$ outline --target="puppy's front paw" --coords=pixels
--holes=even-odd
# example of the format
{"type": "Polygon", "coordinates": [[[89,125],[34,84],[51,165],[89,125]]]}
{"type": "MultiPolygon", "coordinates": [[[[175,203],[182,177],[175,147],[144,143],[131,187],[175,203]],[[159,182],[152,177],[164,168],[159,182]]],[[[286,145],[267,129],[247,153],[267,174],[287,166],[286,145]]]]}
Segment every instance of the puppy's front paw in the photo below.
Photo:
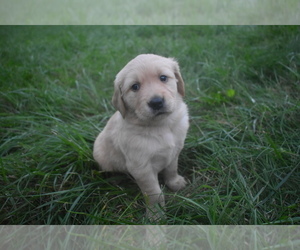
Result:
{"type": "Polygon", "coordinates": [[[166,219],[164,208],[159,206],[157,203],[155,206],[149,207],[146,210],[146,218],[151,222],[157,222],[157,223],[161,221],[166,219]]]}
{"type": "Polygon", "coordinates": [[[185,177],[183,177],[179,175],[176,176],[176,177],[172,179],[167,181],[166,184],[171,190],[175,192],[183,188],[184,188],[187,183],[184,178],[185,177]]]}

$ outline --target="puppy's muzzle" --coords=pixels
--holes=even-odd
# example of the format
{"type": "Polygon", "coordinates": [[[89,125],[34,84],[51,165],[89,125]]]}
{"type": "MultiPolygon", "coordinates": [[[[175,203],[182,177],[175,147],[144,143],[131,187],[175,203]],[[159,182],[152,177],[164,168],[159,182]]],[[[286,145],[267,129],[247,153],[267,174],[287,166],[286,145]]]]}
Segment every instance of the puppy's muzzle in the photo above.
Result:
{"type": "Polygon", "coordinates": [[[156,96],[152,98],[148,104],[149,107],[154,111],[158,111],[164,108],[165,104],[165,102],[164,98],[156,96]]]}

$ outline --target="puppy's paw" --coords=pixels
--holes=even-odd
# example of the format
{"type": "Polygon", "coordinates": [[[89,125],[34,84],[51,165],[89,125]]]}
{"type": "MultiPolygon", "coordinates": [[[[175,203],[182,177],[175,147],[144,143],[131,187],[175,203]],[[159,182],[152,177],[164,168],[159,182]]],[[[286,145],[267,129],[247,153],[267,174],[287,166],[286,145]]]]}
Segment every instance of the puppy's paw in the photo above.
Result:
{"type": "Polygon", "coordinates": [[[152,223],[156,222],[157,223],[161,222],[161,221],[166,219],[164,208],[157,204],[154,206],[148,207],[146,210],[146,218],[152,223]]]}
{"type": "Polygon", "coordinates": [[[148,243],[148,247],[145,248],[155,249],[158,248],[158,249],[162,249],[161,246],[168,243],[166,232],[166,228],[158,225],[148,226],[142,228],[145,230],[144,237],[145,241],[144,242],[146,247],[148,243]]]}
{"type": "Polygon", "coordinates": [[[184,188],[187,183],[184,178],[185,177],[183,177],[179,175],[176,176],[176,177],[172,179],[167,181],[166,184],[173,192],[175,192],[183,188],[184,188]]]}

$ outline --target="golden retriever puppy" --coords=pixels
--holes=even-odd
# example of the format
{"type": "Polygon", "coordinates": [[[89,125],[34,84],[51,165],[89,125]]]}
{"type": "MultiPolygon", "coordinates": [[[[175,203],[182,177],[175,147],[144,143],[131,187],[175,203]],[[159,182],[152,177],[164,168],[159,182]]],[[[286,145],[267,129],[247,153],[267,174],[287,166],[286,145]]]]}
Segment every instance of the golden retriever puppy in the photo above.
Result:
{"type": "Polygon", "coordinates": [[[113,105],[118,111],[112,116],[103,130],[98,136],[95,142],[93,155],[103,171],[111,171],[128,172],[133,176],[145,197],[147,208],[147,217],[152,218],[158,218],[157,212],[162,212],[157,205],[164,206],[164,198],[158,180],[158,173],[162,172],[165,183],[172,191],[181,190],[186,184],[184,178],[177,173],[178,159],[179,154],[183,147],[189,125],[187,107],[182,98],[185,94],[184,85],[177,62],[173,59],[151,54],[142,54],[132,60],[117,74],[114,84],[114,94],[112,100],[113,105]]]}

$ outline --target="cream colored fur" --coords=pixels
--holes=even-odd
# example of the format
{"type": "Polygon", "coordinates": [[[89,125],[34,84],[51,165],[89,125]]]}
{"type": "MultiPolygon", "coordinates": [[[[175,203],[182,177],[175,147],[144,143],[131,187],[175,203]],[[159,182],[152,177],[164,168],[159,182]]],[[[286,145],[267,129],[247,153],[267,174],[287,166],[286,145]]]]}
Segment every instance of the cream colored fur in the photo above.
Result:
{"type": "Polygon", "coordinates": [[[165,183],[173,192],[182,189],[186,184],[184,178],[177,173],[178,157],[180,152],[184,146],[184,142],[189,125],[187,107],[182,98],[184,95],[184,83],[181,76],[177,62],[173,59],[150,54],[144,54],[138,56],[132,60],[117,74],[114,85],[115,89],[113,100],[113,104],[118,111],[112,116],[103,130],[98,136],[94,144],[94,158],[99,164],[101,169],[105,171],[111,171],[128,172],[134,177],[138,185],[146,198],[147,206],[147,216],[155,218],[158,211],[157,204],[164,206],[164,198],[158,180],[158,173],[162,171],[165,183]],[[148,104],[156,97],[163,99],[163,107],[154,109],[148,104]],[[133,89],[133,84],[139,84],[139,90],[133,89]],[[162,81],[159,76],[166,76],[168,81],[162,81]]]}

